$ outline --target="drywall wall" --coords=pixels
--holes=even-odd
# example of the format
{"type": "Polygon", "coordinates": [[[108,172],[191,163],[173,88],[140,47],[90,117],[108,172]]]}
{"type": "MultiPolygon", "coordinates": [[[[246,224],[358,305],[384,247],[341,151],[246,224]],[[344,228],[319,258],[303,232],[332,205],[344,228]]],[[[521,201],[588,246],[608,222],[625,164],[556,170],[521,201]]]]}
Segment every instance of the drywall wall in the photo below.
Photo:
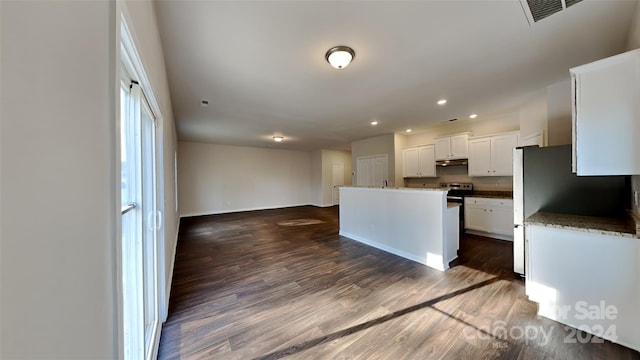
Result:
{"type": "Polygon", "coordinates": [[[635,13],[632,21],[632,25],[629,32],[627,44],[627,50],[632,50],[640,47],[640,4],[636,0],[635,9],[635,13]]]}
{"type": "Polygon", "coordinates": [[[0,359],[118,359],[116,295],[116,259],[117,219],[120,205],[115,195],[119,184],[115,176],[117,150],[115,145],[116,115],[116,2],[107,1],[61,2],[1,1],[0,5],[1,83],[1,212],[1,345],[0,359]]]}
{"type": "MultiPolygon", "coordinates": [[[[633,19],[632,26],[629,33],[628,40],[627,50],[632,50],[640,47],[640,2],[636,1],[635,14],[633,19]]],[[[640,215],[640,206],[638,202],[636,202],[635,192],[640,192],[640,175],[633,175],[632,178],[632,182],[631,203],[637,214],[640,215]]]]}
{"type": "Polygon", "coordinates": [[[395,163],[395,177],[394,184],[398,184],[395,186],[403,186],[404,181],[403,176],[404,172],[403,167],[404,166],[403,159],[403,155],[402,151],[407,145],[407,136],[403,134],[394,134],[394,141],[395,163]]]}
{"type": "MultiPolygon", "coordinates": [[[[352,170],[351,159],[351,153],[347,151],[325,150],[321,150],[322,158],[322,180],[321,187],[322,199],[318,206],[329,206],[333,205],[333,164],[344,164],[344,185],[348,186],[352,184],[352,178],[351,174],[352,170]]],[[[315,191],[312,184],[312,193],[315,191]]]]}
{"type": "Polygon", "coordinates": [[[548,131],[547,140],[549,146],[572,144],[572,123],[571,100],[571,87],[569,74],[565,80],[558,82],[547,87],[547,102],[548,122],[547,127],[548,131]]]}
{"type": "Polygon", "coordinates": [[[178,173],[179,205],[181,216],[189,216],[302,205],[310,204],[311,164],[311,156],[309,152],[246,147],[186,142],[179,142],[178,161],[178,173]]]}
{"type": "Polygon", "coordinates": [[[547,126],[547,104],[548,98],[546,89],[535,94],[521,107],[519,112],[520,120],[520,136],[523,137],[535,134],[540,131],[542,131],[545,137],[548,133],[547,126]]]}
{"type": "MultiPolygon", "coordinates": [[[[388,163],[388,186],[394,186],[395,176],[395,157],[394,134],[390,133],[374,137],[355,141],[351,145],[351,161],[354,165],[354,169],[358,158],[363,157],[379,155],[387,155],[388,163]]],[[[354,184],[357,184],[357,172],[352,180],[354,184]]]]}
{"type": "MultiPolygon", "coordinates": [[[[152,87],[153,92],[161,111],[159,122],[163,137],[162,142],[163,168],[164,199],[163,228],[164,233],[165,259],[161,259],[165,264],[165,286],[167,303],[164,312],[168,306],[168,299],[171,285],[173,261],[175,256],[179,218],[176,202],[176,194],[177,188],[175,172],[175,166],[177,143],[177,139],[165,66],[153,1],[127,1],[123,9],[127,17],[133,37],[144,67],[152,87]]],[[[167,314],[162,314],[164,318],[167,314]]]]}
{"type": "Polygon", "coordinates": [[[464,132],[471,132],[471,136],[479,136],[495,134],[499,133],[519,130],[520,124],[520,117],[518,112],[512,112],[503,114],[483,117],[481,116],[475,119],[467,119],[449,123],[442,124],[434,127],[425,132],[409,135],[407,137],[406,146],[413,146],[431,144],[435,143],[435,138],[464,132]]]}
{"type": "Polygon", "coordinates": [[[323,202],[323,150],[316,150],[310,153],[310,204],[317,206],[322,206],[323,202]]]}
{"type": "MultiPolygon", "coordinates": [[[[118,197],[116,125],[119,87],[119,53],[117,49],[121,10],[125,13],[162,114],[161,119],[165,197],[164,229],[166,244],[165,264],[170,267],[177,233],[177,213],[175,204],[174,157],[176,137],[159,36],[152,2],[2,2],[1,6],[2,42],[2,182],[2,346],[0,358],[118,358],[121,332],[117,305],[118,223],[120,204],[118,197]]],[[[167,272],[164,279],[169,282],[171,273],[167,272]]]]}

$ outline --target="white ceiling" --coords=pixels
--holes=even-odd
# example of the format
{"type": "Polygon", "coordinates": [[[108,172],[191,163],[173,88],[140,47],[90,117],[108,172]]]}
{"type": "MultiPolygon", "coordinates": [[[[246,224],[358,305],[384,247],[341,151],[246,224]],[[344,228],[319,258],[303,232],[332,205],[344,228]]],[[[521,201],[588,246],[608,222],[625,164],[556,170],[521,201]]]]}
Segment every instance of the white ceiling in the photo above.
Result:
{"type": "Polygon", "coordinates": [[[470,113],[479,113],[478,119],[515,110],[533,93],[568,77],[568,68],[624,51],[636,1],[585,0],[530,27],[519,0],[433,1],[195,1],[157,0],[157,12],[179,138],[183,140],[224,144],[293,149],[348,148],[350,141],[411,128],[416,132],[452,118],[467,118],[470,113]],[[355,50],[356,56],[350,67],[335,71],[324,59],[325,52],[335,45],[347,45],[355,50]],[[285,135],[285,142],[276,144],[270,139],[277,134],[285,135]],[[444,107],[435,104],[441,97],[450,100],[444,107]],[[376,128],[368,124],[374,119],[381,122],[376,128]],[[201,99],[209,100],[209,107],[201,107],[201,99]]]}

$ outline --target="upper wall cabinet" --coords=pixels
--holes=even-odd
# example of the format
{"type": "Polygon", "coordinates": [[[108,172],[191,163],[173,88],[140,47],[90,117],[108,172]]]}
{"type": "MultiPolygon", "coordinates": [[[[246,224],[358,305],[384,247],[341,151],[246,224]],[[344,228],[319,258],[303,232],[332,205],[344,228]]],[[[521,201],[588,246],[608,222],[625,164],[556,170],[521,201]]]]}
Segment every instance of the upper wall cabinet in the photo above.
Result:
{"type": "Polygon", "coordinates": [[[640,50],[635,50],[570,69],[572,82],[573,148],[573,171],[580,175],[627,175],[640,174],[640,50]]]}
{"type": "Polygon", "coordinates": [[[517,132],[506,133],[490,136],[477,137],[469,140],[469,152],[468,175],[476,177],[485,176],[513,176],[513,168],[512,164],[513,158],[513,149],[518,146],[518,139],[519,137],[517,132]]]}
{"type": "Polygon", "coordinates": [[[438,138],[435,139],[435,160],[445,160],[464,159],[468,158],[468,139],[469,133],[465,133],[456,135],[438,138]]]}
{"type": "Polygon", "coordinates": [[[403,177],[436,177],[436,171],[434,155],[435,151],[434,145],[426,145],[417,147],[407,148],[403,150],[403,177]]]}

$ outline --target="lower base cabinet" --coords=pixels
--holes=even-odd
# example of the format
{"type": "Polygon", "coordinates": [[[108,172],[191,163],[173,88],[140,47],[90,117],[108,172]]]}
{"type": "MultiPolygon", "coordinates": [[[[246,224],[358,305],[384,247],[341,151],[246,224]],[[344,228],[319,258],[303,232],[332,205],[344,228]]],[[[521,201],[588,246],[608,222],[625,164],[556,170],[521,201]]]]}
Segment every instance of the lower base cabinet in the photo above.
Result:
{"type": "Polygon", "coordinates": [[[487,236],[507,240],[513,240],[513,200],[509,199],[480,198],[474,197],[466,197],[464,204],[464,224],[465,230],[477,231],[487,236]]]}

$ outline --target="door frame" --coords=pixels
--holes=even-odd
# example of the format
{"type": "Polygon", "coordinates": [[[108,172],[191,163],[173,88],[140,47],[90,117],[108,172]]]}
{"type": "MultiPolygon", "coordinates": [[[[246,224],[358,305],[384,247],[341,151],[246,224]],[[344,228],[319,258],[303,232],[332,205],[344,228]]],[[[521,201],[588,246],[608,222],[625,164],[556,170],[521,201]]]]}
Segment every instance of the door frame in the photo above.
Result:
{"type": "MultiPolygon", "coordinates": [[[[159,105],[137,49],[131,19],[125,7],[116,3],[117,20],[116,29],[116,68],[117,94],[115,104],[115,133],[117,153],[114,157],[116,182],[120,183],[120,149],[121,145],[120,130],[120,86],[123,76],[127,76],[138,83],[143,93],[143,97],[155,118],[155,160],[156,192],[157,211],[154,222],[157,228],[156,233],[156,267],[155,271],[156,303],[156,315],[157,319],[150,347],[150,352],[143,355],[148,359],[156,359],[158,351],[161,327],[161,323],[165,321],[167,317],[168,302],[166,287],[166,257],[164,223],[164,184],[163,120],[159,105]]],[[[123,256],[121,212],[118,208],[117,224],[116,253],[117,262],[116,277],[117,306],[118,346],[119,358],[125,358],[124,309],[125,301],[124,297],[123,272],[124,260],[123,256]]],[[[121,195],[118,188],[116,195],[119,204],[121,195]]]]}
{"type": "Polygon", "coordinates": [[[335,177],[335,169],[336,165],[340,165],[342,168],[342,184],[339,185],[344,185],[345,181],[345,174],[344,170],[345,168],[345,164],[343,163],[333,163],[332,166],[332,202],[333,206],[338,205],[339,205],[339,193],[338,196],[338,202],[336,202],[336,192],[340,190],[336,190],[335,177]]]}

